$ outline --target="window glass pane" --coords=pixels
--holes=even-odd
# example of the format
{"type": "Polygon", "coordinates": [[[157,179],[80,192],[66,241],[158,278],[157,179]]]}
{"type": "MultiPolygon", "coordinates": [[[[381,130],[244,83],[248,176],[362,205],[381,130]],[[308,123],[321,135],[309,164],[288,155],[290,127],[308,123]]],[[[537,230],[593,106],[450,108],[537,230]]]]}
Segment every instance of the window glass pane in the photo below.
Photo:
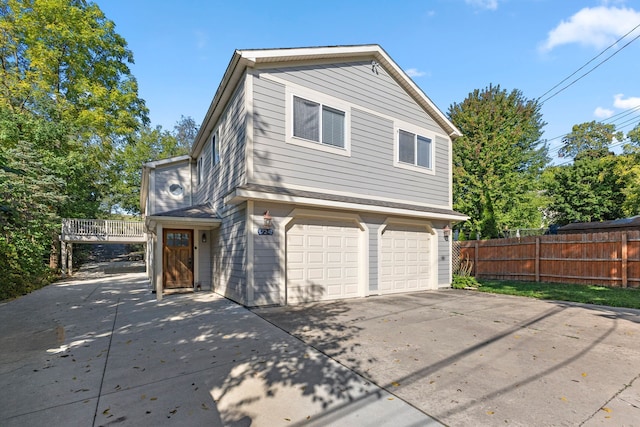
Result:
{"type": "Polygon", "coordinates": [[[294,124],[293,135],[302,138],[318,142],[320,142],[319,136],[320,128],[319,104],[298,97],[294,97],[294,113],[293,118],[294,124]]]}
{"type": "Polygon", "coordinates": [[[217,132],[213,135],[212,140],[212,153],[213,165],[216,165],[219,161],[220,157],[219,156],[219,147],[218,134],[217,132]]]}
{"type": "Polygon", "coordinates": [[[415,135],[411,133],[405,131],[399,130],[399,154],[398,161],[406,163],[415,164],[415,135]]]}
{"type": "Polygon", "coordinates": [[[324,106],[322,113],[322,143],[330,145],[344,148],[344,131],[345,113],[341,111],[324,106]]]}
{"type": "Polygon", "coordinates": [[[417,165],[428,168],[431,168],[431,139],[421,136],[417,136],[417,165]]]}

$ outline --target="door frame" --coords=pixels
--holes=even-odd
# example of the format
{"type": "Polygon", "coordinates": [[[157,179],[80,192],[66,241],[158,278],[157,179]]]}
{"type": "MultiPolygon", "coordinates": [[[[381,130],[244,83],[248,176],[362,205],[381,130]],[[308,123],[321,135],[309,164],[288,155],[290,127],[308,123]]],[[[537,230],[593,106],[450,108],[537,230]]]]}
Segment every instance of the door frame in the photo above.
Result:
{"type": "Polygon", "coordinates": [[[193,288],[195,281],[195,253],[194,248],[195,244],[194,240],[195,234],[194,229],[174,228],[162,228],[162,264],[163,268],[162,279],[162,291],[169,289],[193,288]],[[179,288],[166,288],[166,272],[164,267],[167,261],[165,248],[167,248],[166,239],[167,234],[172,232],[187,233],[189,234],[188,244],[189,250],[189,256],[191,261],[189,266],[189,270],[191,273],[190,286],[186,286],[179,288]]]}

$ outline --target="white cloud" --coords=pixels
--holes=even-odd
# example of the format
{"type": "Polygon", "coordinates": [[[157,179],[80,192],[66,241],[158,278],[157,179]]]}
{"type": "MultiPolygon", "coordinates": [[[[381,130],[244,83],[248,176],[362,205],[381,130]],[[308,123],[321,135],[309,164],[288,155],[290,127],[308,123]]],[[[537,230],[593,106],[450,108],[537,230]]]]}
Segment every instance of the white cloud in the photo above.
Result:
{"type": "Polygon", "coordinates": [[[479,8],[491,10],[497,10],[499,1],[497,0],[465,0],[465,2],[469,5],[479,8]]]}
{"type": "Polygon", "coordinates": [[[413,77],[420,77],[425,76],[429,73],[422,71],[421,71],[416,68],[410,68],[405,70],[408,76],[413,77]]]}
{"type": "Polygon", "coordinates": [[[201,50],[207,47],[209,39],[209,38],[206,32],[200,30],[196,30],[194,33],[196,40],[196,45],[197,49],[201,50]]]}
{"type": "Polygon", "coordinates": [[[621,109],[632,109],[640,106],[640,97],[628,97],[625,99],[623,94],[616,94],[614,97],[614,107],[621,109]]]}
{"type": "Polygon", "coordinates": [[[599,49],[607,47],[636,26],[640,21],[640,13],[630,8],[624,8],[600,6],[592,8],[584,8],[572,16],[566,21],[562,21],[558,26],[549,32],[547,38],[540,47],[541,52],[547,52],[561,45],[575,43],[599,49]]]}
{"type": "Polygon", "coordinates": [[[612,110],[601,107],[597,107],[594,112],[594,116],[599,119],[606,119],[614,115],[614,111],[612,110]]]}

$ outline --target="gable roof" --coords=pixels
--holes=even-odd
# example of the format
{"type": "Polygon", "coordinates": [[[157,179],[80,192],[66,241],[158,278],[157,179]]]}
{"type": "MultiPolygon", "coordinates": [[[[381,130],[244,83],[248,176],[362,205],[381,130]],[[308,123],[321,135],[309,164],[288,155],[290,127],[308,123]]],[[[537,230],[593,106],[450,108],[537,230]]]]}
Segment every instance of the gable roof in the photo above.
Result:
{"type": "Polygon", "coordinates": [[[205,142],[207,135],[212,131],[233,91],[244,74],[247,67],[254,67],[259,64],[280,63],[302,63],[319,60],[336,59],[372,58],[385,68],[397,82],[449,135],[453,139],[463,135],[460,131],[397,64],[390,57],[381,46],[375,44],[365,45],[264,49],[236,50],[234,53],[202,123],[190,153],[192,157],[197,157],[205,142]]]}

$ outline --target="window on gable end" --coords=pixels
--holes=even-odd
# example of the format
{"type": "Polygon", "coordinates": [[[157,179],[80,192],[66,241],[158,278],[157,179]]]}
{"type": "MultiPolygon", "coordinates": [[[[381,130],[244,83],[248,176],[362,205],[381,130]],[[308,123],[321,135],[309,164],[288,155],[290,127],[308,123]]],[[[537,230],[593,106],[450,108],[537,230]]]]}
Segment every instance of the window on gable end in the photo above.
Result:
{"type": "Polygon", "coordinates": [[[294,95],[293,100],[293,136],[322,144],[340,148],[345,148],[345,125],[346,115],[344,111],[306,99],[294,95]]]}
{"type": "Polygon", "coordinates": [[[430,170],[433,169],[433,142],[432,138],[424,136],[400,129],[398,133],[398,140],[397,161],[400,163],[406,164],[430,170]]]}
{"type": "Polygon", "coordinates": [[[202,167],[203,159],[201,155],[198,159],[197,166],[197,183],[198,185],[201,184],[202,180],[203,169],[202,167]]]}

